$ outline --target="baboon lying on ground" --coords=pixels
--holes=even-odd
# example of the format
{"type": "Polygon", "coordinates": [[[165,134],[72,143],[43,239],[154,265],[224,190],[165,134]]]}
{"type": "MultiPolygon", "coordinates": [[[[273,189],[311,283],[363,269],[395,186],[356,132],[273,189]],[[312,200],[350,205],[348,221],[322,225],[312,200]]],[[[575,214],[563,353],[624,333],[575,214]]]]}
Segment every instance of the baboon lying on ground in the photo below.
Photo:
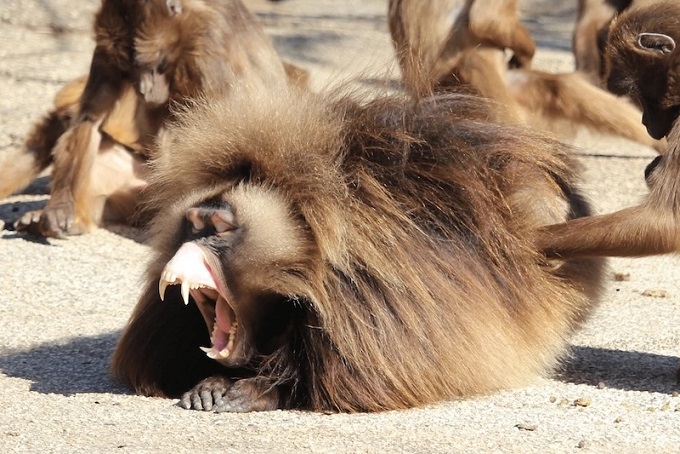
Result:
{"type": "Polygon", "coordinates": [[[225,100],[199,103],[164,135],[150,188],[150,204],[158,214],[149,227],[154,259],[148,268],[143,293],[113,355],[112,374],[141,395],[181,397],[181,406],[198,410],[247,411],[292,408],[349,412],[399,409],[526,384],[540,374],[549,373],[566,351],[568,338],[596,304],[603,273],[602,261],[590,259],[548,263],[533,245],[537,227],[590,214],[589,207],[576,188],[576,166],[563,144],[523,127],[491,121],[488,103],[478,96],[450,93],[415,101],[403,95],[381,96],[371,102],[359,102],[351,95],[314,94],[289,88],[275,94],[240,86],[225,100]]]}

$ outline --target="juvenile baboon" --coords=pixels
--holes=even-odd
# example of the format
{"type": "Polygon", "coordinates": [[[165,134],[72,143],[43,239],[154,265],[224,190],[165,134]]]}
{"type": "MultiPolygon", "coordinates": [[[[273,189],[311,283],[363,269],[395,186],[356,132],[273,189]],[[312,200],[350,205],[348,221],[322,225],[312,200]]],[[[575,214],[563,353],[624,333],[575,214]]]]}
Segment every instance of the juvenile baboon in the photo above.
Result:
{"type": "Polygon", "coordinates": [[[53,164],[51,197],[43,211],[27,213],[17,224],[17,228],[50,237],[58,237],[82,233],[110,216],[126,221],[134,210],[146,176],[146,161],[154,155],[154,141],[163,124],[171,115],[170,105],[183,103],[200,96],[221,96],[239,77],[260,81],[264,90],[286,83],[284,67],[272,45],[255,19],[239,0],[221,0],[209,2],[202,0],[103,0],[94,24],[96,44],[88,77],[70,119],[60,120],[59,108],[34,129],[23,150],[0,165],[12,168],[12,174],[4,171],[0,199],[24,186],[49,164],[53,164]]]}
{"type": "MultiPolygon", "coordinates": [[[[455,9],[455,0],[436,0],[423,3],[417,0],[390,0],[390,29],[407,90],[415,93],[416,89],[426,92],[444,90],[452,86],[467,84],[484,96],[494,100],[502,111],[500,117],[518,122],[525,122],[561,132],[567,127],[582,126],[601,133],[621,136],[652,147],[660,151],[665,150],[665,142],[651,139],[639,121],[640,111],[627,101],[590,84],[583,76],[577,73],[556,74],[525,68],[515,68],[507,62],[504,53],[509,44],[471,41],[467,38],[469,23],[465,8],[455,9]]],[[[487,29],[505,26],[504,18],[510,12],[486,14],[487,29]]],[[[505,2],[506,9],[513,10],[509,24],[516,22],[515,2],[505,2]]],[[[479,0],[473,4],[481,11],[488,5],[479,0]]]]}
{"type": "Polygon", "coordinates": [[[652,137],[668,136],[669,150],[648,168],[649,194],[641,204],[608,214],[575,220],[545,228],[538,237],[538,246],[550,256],[567,258],[587,256],[639,256],[680,252],[680,226],[678,218],[680,211],[680,126],[676,120],[680,112],[680,59],[676,44],[680,39],[680,4],[673,1],[660,1],[654,5],[629,10],[613,21],[606,51],[608,73],[607,84],[613,92],[629,95],[642,106],[644,123],[652,137]]]}
{"type": "Polygon", "coordinates": [[[47,168],[52,162],[51,152],[60,136],[67,130],[71,120],[78,114],[78,104],[87,80],[85,76],[68,83],[58,91],[54,99],[54,108],[38,122],[34,124],[25,141],[24,148],[19,152],[4,160],[0,165],[3,176],[0,180],[0,199],[23,187],[29,185],[43,169],[47,168]]]}
{"type": "Polygon", "coordinates": [[[245,411],[290,408],[351,412],[399,409],[521,385],[553,369],[567,347],[567,338],[596,304],[602,276],[602,261],[587,259],[546,265],[533,243],[535,229],[548,223],[589,214],[589,207],[575,187],[577,167],[562,144],[523,127],[491,122],[487,103],[477,96],[450,93],[415,101],[403,95],[383,96],[361,104],[351,95],[317,95],[290,88],[274,96],[240,86],[228,100],[205,103],[186,114],[164,136],[150,187],[150,203],[159,213],[149,226],[154,259],[148,268],[144,291],[113,353],[112,375],[142,395],[181,396],[181,406],[200,410],[245,411]]]}

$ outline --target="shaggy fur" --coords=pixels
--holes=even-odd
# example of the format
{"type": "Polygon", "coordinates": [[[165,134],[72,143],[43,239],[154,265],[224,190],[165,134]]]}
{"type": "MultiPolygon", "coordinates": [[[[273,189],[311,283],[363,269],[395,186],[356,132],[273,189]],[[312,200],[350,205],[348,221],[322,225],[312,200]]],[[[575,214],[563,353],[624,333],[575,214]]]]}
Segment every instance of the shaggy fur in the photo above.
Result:
{"type": "Polygon", "coordinates": [[[142,395],[179,396],[212,375],[236,379],[234,387],[252,377],[264,384],[253,395],[227,395],[228,399],[255,401],[239,409],[257,409],[257,397],[277,390],[276,407],[351,412],[399,409],[526,384],[539,375],[549,373],[566,351],[568,337],[594,306],[602,276],[602,261],[592,260],[547,264],[532,245],[534,231],[540,225],[589,213],[587,205],[575,188],[574,165],[563,145],[530,131],[488,122],[489,111],[479,98],[465,95],[445,95],[417,102],[401,97],[383,97],[363,105],[346,96],[319,96],[290,89],[273,97],[240,86],[227,101],[198,103],[162,141],[162,155],[155,165],[152,204],[161,214],[153,221],[151,235],[154,255],[147,271],[147,284],[112,358],[113,376],[142,395]],[[243,335],[239,342],[246,354],[227,367],[207,358],[198,348],[209,344],[208,331],[194,304],[183,305],[177,286],[169,287],[162,302],[157,287],[163,267],[187,240],[203,248],[228,289],[243,335]],[[229,247],[211,248],[219,235],[197,238],[187,231],[187,209],[212,204],[216,197],[231,206],[238,226],[229,247]],[[281,337],[270,350],[261,349],[273,335],[243,313],[274,314],[281,337]]]}
{"type": "Polygon", "coordinates": [[[34,125],[27,138],[23,150],[2,162],[0,166],[4,176],[0,181],[0,199],[14,192],[16,189],[26,187],[46,168],[51,164],[52,160],[51,152],[60,136],[66,131],[73,117],[77,115],[79,100],[82,94],[86,81],[86,77],[81,77],[70,82],[60,89],[54,100],[54,108],[38,122],[34,125]]]}
{"type": "Polygon", "coordinates": [[[535,44],[529,33],[519,20],[517,8],[517,0],[437,0],[424,2],[416,0],[389,0],[388,23],[406,87],[413,92],[426,87],[430,84],[436,84],[448,76],[465,50],[480,47],[487,47],[504,50],[509,49],[513,53],[511,64],[517,67],[529,67],[535,51],[535,44]]]}

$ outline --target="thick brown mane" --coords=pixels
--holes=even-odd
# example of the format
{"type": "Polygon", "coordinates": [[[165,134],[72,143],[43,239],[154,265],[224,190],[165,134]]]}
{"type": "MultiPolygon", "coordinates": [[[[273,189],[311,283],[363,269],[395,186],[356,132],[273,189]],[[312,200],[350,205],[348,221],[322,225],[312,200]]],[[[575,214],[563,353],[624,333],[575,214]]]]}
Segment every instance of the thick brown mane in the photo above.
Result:
{"type": "Polygon", "coordinates": [[[159,354],[137,344],[153,345],[168,327],[145,320],[151,316],[167,318],[173,306],[159,302],[156,287],[160,271],[176,251],[185,209],[216,194],[252,187],[285,201],[290,218],[304,238],[294,260],[277,263],[275,269],[259,269],[246,280],[266,283],[266,293],[279,294],[293,325],[289,341],[266,358],[259,358],[257,374],[288,390],[282,398],[282,406],[347,411],[372,411],[401,408],[523,384],[552,368],[565,350],[567,337],[590,309],[599,289],[601,261],[585,261],[548,269],[532,246],[534,228],[551,220],[586,214],[581,198],[566,207],[575,178],[563,145],[528,130],[487,123],[488,110],[478,97],[452,94],[417,102],[395,95],[360,105],[350,95],[329,101],[327,97],[290,90],[272,98],[239,87],[227,101],[200,105],[185,114],[162,142],[163,155],[155,162],[155,209],[164,207],[163,215],[153,222],[152,235],[156,256],[148,274],[149,285],[128,328],[114,357],[113,372],[143,394],[169,394],[193,385],[173,367],[165,365],[162,378],[150,365],[159,354]]]}

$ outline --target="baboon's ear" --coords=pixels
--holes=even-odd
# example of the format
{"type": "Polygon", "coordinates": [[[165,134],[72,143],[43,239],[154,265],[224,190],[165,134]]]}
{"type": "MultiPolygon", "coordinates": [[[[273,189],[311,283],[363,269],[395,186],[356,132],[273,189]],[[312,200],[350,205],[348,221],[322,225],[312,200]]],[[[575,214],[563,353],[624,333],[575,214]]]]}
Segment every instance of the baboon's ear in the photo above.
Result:
{"type": "Polygon", "coordinates": [[[658,52],[662,54],[669,54],[675,49],[676,45],[675,41],[668,35],[657,33],[639,33],[637,42],[639,47],[644,50],[652,52],[658,52]]]}

